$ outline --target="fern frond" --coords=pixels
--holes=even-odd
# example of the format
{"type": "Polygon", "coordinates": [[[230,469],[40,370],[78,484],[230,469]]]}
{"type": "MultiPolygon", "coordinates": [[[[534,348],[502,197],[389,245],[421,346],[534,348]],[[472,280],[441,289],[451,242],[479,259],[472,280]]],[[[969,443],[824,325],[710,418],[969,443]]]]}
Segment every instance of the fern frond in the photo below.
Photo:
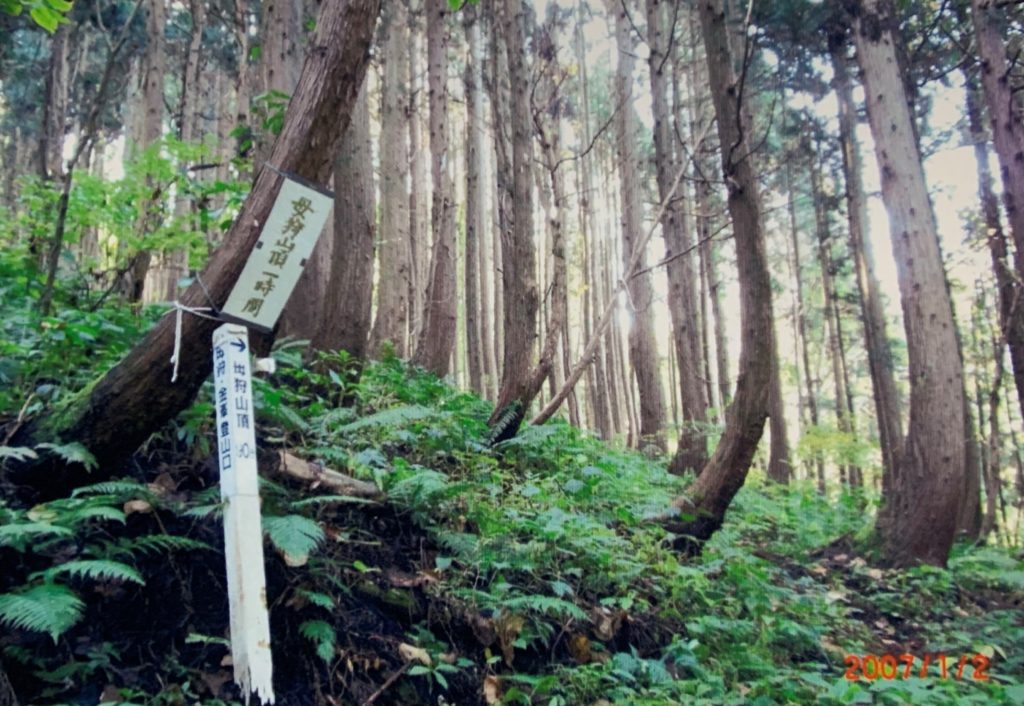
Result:
{"type": "Polygon", "coordinates": [[[293,509],[300,509],[313,506],[340,504],[368,504],[373,505],[378,504],[374,501],[364,498],[342,495],[323,495],[292,502],[290,505],[293,509]]]}
{"type": "Polygon", "coordinates": [[[36,459],[38,456],[35,451],[27,447],[20,447],[0,446],[0,460],[10,458],[16,461],[23,461],[29,459],[36,459]]]}
{"type": "Polygon", "coordinates": [[[0,525],[0,546],[23,547],[26,540],[46,535],[67,536],[72,534],[71,530],[65,527],[51,524],[47,522],[27,522],[0,525]]]}
{"type": "Polygon", "coordinates": [[[133,556],[138,555],[168,553],[176,551],[214,550],[211,546],[201,541],[182,536],[163,534],[156,534],[152,535],[145,535],[135,538],[120,540],[115,551],[133,556]]]}
{"type": "Polygon", "coordinates": [[[76,488],[72,493],[72,497],[90,496],[97,495],[120,497],[126,496],[151,498],[153,494],[144,484],[126,480],[117,480],[102,482],[76,488]]]}
{"type": "Polygon", "coordinates": [[[579,606],[563,599],[539,595],[529,595],[504,599],[501,606],[511,612],[517,612],[528,611],[560,617],[570,617],[580,620],[587,620],[587,615],[579,606]]]}
{"type": "Polygon", "coordinates": [[[145,581],[136,569],[126,564],[111,560],[97,559],[69,561],[49,569],[45,575],[49,579],[62,574],[96,580],[110,580],[135,583],[139,585],[144,585],[145,581]]]}
{"type": "Polygon", "coordinates": [[[126,516],[122,510],[108,505],[94,505],[84,507],[74,511],[67,517],[69,521],[76,524],[83,521],[90,519],[110,520],[124,524],[126,520],[126,516]]]}
{"type": "Polygon", "coordinates": [[[85,446],[78,442],[73,442],[66,444],[40,443],[35,448],[42,449],[46,449],[59,456],[69,463],[75,463],[84,465],[88,471],[95,470],[99,465],[97,459],[85,446]]]}
{"type": "Polygon", "coordinates": [[[324,538],[324,532],[318,523],[308,518],[298,515],[288,515],[286,516],[263,516],[262,521],[263,529],[274,546],[283,554],[286,561],[289,565],[296,566],[303,564],[324,538]]]}
{"type": "Polygon", "coordinates": [[[350,433],[368,427],[379,426],[396,427],[412,421],[417,421],[440,414],[435,410],[421,405],[403,405],[386,409],[337,428],[335,433],[350,433]]]}
{"type": "Polygon", "coordinates": [[[336,653],[336,637],[334,629],[330,624],[322,620],[311,620],[303,622],[299,627],[301,635],[315,644],[317,654],[320,658],[329,663],[336,653]]]}
{"type": "Polygon", "coordinates": [[[518,400],[514,400],[504,408],[492,427],[487,439],[488,446],[493,445],[505,439],[511,430],[512,425],[520,423],[522,419],[522,403],[518,400]]]}
{"type": "Polygon", "coordinates": [[[327,594],[320,592],[303,589],[297,589],[296,593],[310,603],[314,605],[331,611],[335,606],[333,598],[327,594]]]}
{"type": "Polygon", "coordinates": [[[0,594],[0,622],[17,629],[48,633],[56,643],[58,638],[80,620],[85,606],[83,602],[70,588],[57,584],[41,584],[18,593],[0,594]]]}

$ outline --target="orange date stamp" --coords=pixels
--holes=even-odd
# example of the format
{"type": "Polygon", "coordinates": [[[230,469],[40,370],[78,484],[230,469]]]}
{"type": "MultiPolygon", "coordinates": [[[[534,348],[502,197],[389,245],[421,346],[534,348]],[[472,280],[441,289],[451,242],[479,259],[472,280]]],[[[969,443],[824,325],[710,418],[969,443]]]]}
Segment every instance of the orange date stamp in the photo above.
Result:
{"type": "Polygon", "coordinates": [[[912,676],[923,678],[930,676],[936,676],[943,679],[989,681],[989,658],[979,653],[948,657],[945,653],[926,653],[920,657],[907,653],[899,655],[890,654],[876,655],[848,655],[843,659],[846,665],[845,678],[850,681],[864,680],[871,681],[881,678],[885,680],[908,679],[912,676]]]}

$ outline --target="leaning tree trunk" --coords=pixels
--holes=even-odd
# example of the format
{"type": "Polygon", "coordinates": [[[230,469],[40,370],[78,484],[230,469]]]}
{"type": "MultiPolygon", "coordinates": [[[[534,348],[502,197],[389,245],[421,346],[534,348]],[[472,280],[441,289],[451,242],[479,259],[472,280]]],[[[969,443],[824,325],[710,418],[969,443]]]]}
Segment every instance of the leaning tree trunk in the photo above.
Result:
{"type": "MultiPolygon", "coordinates": [[[[991,0],[971,0],[972,16],[981,71],[982,85],[988,109],[994,147],[1000,163],[1005,208],[1016,252],[1015,264],[1018,293],[1024,280],[1024,125],[1021,118],[1021,109],[1010,84],[1010,73],[999,15],[1001,3],[991,0]]],[[[1024,413],[1024,323],[1019,322],[1024,315],[1016,310],[1024,309],[1024,305],[1018,304],[1008,320],[1013,323],[1006,332],[1011,354],[1011,361],[1019,403],[1024,413]]]]}
{"type": "MultiPolygon", "coordinates": [[[[685,203],[680,199],[670,199],[661,220],[662,235],[665,242],[669,291],[668,301],[679,375],[678,385],[682,415],[682,428],[677,451],[670,465],[671,472],[699,471],[707,461],[706,443],[703,429],[708,403],[703,377],[705,366],[700,340],[698,296],[693,260],[699,256],[693,252],[693,239],[686,222],[685,203]]],[[[661,199],[665,200],[671,190],[676,163],[668,92],[672,67],[667,52],[669,43],[665,30],[664,4],[660,0],[646,0],[648,43],[651,49],[648,61],[653,102],[656,179],[661,199]]]]}
{"type": "MultiPolygon", "coordinates": [[[[615,99],[619,107],[615,116],[616,146],[620,178],[621,206],[622,263],[628,263],[641,238],[642,208],[640,178],[639,134],[631,87],[633,81],[634,47],[626,3],[609,0],[608,9],[615,17],[615,32],[618,51],[618,67],[615,79],[615,99]]],[[[664,431],[664,404],[660,370],[660,362],[654,330],[652,275],[645,268],[642,256],[639,272],[628,280],[627,284],[633,319],[629,327],[629,356],[639,395],[639,437],[637,445],[652,444],[662,451],[666,450],[664,431]]],[[[685,355],[691,353],[688,340],[685,355]]],[[[681,291],[683,297],[691,296],[681,291]]]]}
{"type": "MultiPolygon", "coordinates": [[[[113,369],[46,416],[36,417],[16,432],[11,443],[30,446],[45,441],[75,441],[84,445],[98,461],[98,468],[90,474],[82,464],[67,464],[48,456],[10,470],[6,480],[28,486],[42,497],[56,497],[81,484],[112,476],[122,470],[120,465],[146,438],[188,406],[211,371],[210,339],[219,322],[187,315],[183,321],[180,356],[182,363],[176,383],[171,383],[172,366],[169,360],[174,346],[175,321],[168,315],[113,369]]],[[[299,85],[286,113],[284,124],[271,156],[275,165],[321,185],[329,179],[340,139],[348,124],[366,69],[371,38],[379,9],[379,0],[325,0],[299,85]]],[[[215,304],[222,307],[242,270],[273,205],[281,179],[274,171],[263,169],[223,245],[214,252],[201,277],[215,304]]],[[[191,307],[209,306],[201,284],[195,282],[181,297],[184,304],[191,307]]]]}
{"type": "Polygon", "coordinates": [[[956,515],[965,472],[963,371],[952,308],[945,277],[935,221],[897,59],[898,27],[891,0],[864,0],[855,7],[854,35],[864,80],[868,113],[882,179],[882,191],[889,217],[893,251],[897,266],[908,349],[910,385],[910,419],[891,494],[882,501],[892,506],[878,524],[888,562],[902,567],[920,562],[944,566],[954,538],[956,515]]]}
{"type": "Polygon", "coordinates": [[[772,296],[765,244],[762,206],[744,101],[743,73],[739,77],[733,69],[722,0],[703,0],[698,5],[706,52],[709,80],[722,152],[722,172],[728,188],[728,205],[733,224],[740,289],[740,308],[742,327],[739,372],[734,399],[727,412],[725,429],[712,457],[686,496],[676,499],[673,505],[692,517],[669,526],[681,536],[677,544],[685,550],[694,551],[722,525],[726,511],[745,480],[767,419],[773,370],[773,329],[772,296]]]}

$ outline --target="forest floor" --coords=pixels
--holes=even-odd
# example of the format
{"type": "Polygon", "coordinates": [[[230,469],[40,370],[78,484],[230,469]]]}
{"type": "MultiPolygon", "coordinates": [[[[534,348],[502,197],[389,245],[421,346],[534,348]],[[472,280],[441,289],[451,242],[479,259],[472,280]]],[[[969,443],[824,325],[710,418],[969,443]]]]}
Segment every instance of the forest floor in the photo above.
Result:
{"type": "MultiPolygon", "coordinates": [[[[287,705],[543,704],[547,706],[607,706],[611,704],[1020,704],[1024,702],[1024,569],[1020,555],[993,547],[957,546],[948,568],[880,569],[869,551],[873,498],[844,494],[824,499],[803,483],[779,488],[753,474],[730,510],[726,524],[696,559],[674,554],[670,535],[650,520],[687,482],[667,474],[663,463],[600,442],[562,422],[524,429],[517,438],[492,446],[487,443],[489,404],[392,359],[367,366],[357,380],[336,357],[321,375],[304,368],[297,348],[284,345],[275,377],[257,380],[266,561],[277,703],[287,705]],[[382,498],[354,497],[281,475],[276,448],[379,485],[382,498]]],[[[238,702],[227,645],[228,621],[210,390],[136,455],[119,479],[79,489],[73,496],[26,509],[11,496],[0,500],[0,622],[0,678],[5,670],[20,704],[218,705],[238,702]]],[[[6,458],[27,451],[2,446],[6,458]]]]}

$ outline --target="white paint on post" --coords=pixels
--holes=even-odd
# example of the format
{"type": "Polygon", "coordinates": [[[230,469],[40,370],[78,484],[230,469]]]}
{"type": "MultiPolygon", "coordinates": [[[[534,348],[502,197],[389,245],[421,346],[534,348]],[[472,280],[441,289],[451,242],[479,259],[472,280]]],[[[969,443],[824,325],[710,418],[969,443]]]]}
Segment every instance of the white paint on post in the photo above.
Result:
{"type": "Polygon", "coordinates": [[[250,256],[223,309],[225,316],[264,329],[272,329],[296,284],[330,213],[333,201],[330,196],[285,177],[268,219],[250,256]]]}
{"type": "Polygon", "coordinates": [[[272,704],[274,700],[268,611],[267,607],[258,481],[250,360],[247,329],[241,325],[224,324],[213,333],[213,349],[216,422],[222,498],[224,505],[223,518],[230,617],[231,649],[235,681],[241,689],[247,704],[253,691],[262,702],[272,704]]]}

